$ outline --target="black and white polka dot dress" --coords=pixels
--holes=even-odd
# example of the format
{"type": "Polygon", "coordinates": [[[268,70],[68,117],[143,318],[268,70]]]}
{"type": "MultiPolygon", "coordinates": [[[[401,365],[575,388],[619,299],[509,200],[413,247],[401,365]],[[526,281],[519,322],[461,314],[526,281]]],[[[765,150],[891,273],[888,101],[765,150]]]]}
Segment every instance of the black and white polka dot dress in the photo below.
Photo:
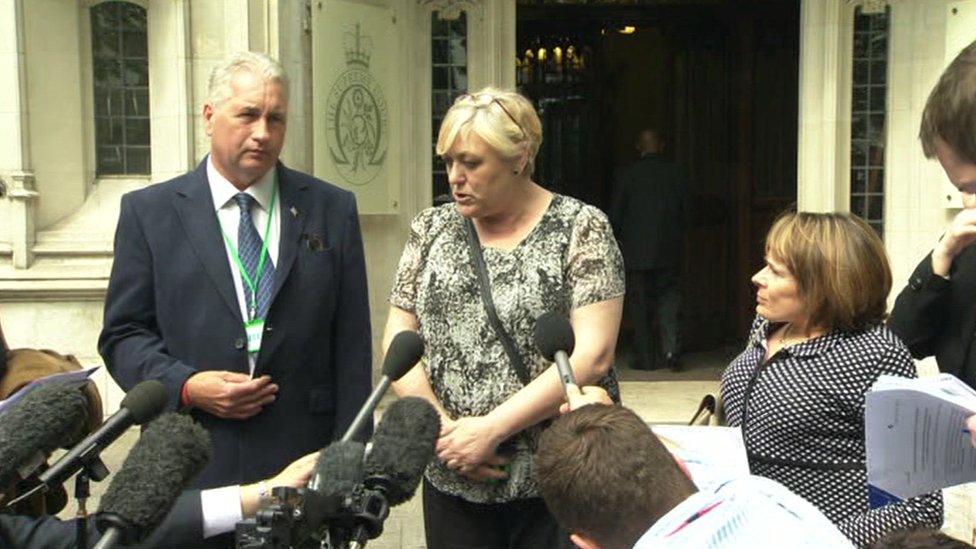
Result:
{"type": "Polygon", "coordinates": [[[942,493],[936,492],[875,509],[869,509],[865,462],[864,421],[865,393],[881,374],[915,377],[915,364],[904,344],[883,325],[860,332],[834,332],[782,349],[765,364],[766,340],[771,330],[777,328],[762,317],[756,317],[746,349],[727,367],[722,379],[722,391],[729,425],[742,427],[752,473],[777,480],[818,507],[856,545],[867,546],[891,530],[922,527],[939,528],[943,519],[942,493]]]}

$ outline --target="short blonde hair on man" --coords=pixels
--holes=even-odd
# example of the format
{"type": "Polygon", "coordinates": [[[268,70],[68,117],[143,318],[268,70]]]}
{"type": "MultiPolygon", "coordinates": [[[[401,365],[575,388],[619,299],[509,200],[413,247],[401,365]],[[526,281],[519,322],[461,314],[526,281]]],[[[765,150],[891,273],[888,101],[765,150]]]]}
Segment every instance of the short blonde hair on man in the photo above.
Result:
{"type": "Polygon", "coordinates": [[[886,299],[892,284],[892,275],[883,243],[875,231],[859,217],[846,213],[829,213],[789,212],[780,216],[769,231],[766,240],[766,253],[774,260],[783,263],[796,280],[801,297],[805,300],[810,326],[828,330],[856,331],[884,321],[886,314],[886,299]]]}
{"type": "Polygon", "coordinates": [[[443,155],[452,147],[459,136],[466,140],[473,131],[502,157],[508,159],[515,159],[527,152],[528,161],[525,169],[528,176],[534,172],[535,158],[542,141],[541,122],[531,102],[519,93],[487,87],[479,91],[459,96],[446,114],[441,124],[435,150],[438,155],[443,155]]]}
{"type": "Polygon", "coordinates": [[[242,51],[234,54],[224,62],[214,68],[209,76],[207,101],[216,109],[232,95],[231,82],[235,74],[241,71],[247,71],[260,76],[267,80],[277,81],[283,86],[287,96],[288,84],[288,78],[282,66],[274,59],[262,53],[246,51],[242,51]]]}

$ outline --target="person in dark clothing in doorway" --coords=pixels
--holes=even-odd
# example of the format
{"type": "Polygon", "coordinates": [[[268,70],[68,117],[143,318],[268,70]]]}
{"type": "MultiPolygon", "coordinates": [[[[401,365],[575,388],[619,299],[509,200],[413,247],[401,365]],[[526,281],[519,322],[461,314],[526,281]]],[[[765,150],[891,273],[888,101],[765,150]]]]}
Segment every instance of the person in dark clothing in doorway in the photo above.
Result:
{"type": "Polygon", "coordinates": [[[663,157],[665,142],[658,130],[646,129],[639,132],[635,144],[641,158],[618,172],[610,217],[623,254],[627,275],[628,294],[627,298],[628,312],[635,330],[635,359],[632,365],[639,369],[655,369],[657,356],[663,357],[666,365],[674,370],[679,369],[680,346],[679,316],[681,305],[680,277],[683,254],[684,223],[687,206],[687,172],[683,167],[663,157]],[[657,316],[660,338],[653,333],[653,312],[657,316]],[[660,340],[659,350],[655,349],[654,340],[660,340]]]}

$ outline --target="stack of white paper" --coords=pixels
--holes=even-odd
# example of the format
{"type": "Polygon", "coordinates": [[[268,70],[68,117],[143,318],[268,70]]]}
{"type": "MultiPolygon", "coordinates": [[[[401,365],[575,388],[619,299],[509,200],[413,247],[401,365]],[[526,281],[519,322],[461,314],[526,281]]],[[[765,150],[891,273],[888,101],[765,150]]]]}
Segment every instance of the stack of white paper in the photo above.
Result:
{"type": "Polygon", "coordinates": [[[702,490],[729,480],[749,475],[750,471],[741,431],[738,427],[659,425],[651,425],[652,430],[664,444],[667,449],[685,464],[695,485],[702,490]]]}
{"type": "Polygon", "coordinates": [[[903,499],[951,486],[976,480],[976,450],[971,445],[969,432],[965,429],[965,420],[976,413],[976,392],[951,374],[941,374],[935,377],[914,379],[882,375],[866,396],[865,425],[868,483],[876,488],[903,499]]]}

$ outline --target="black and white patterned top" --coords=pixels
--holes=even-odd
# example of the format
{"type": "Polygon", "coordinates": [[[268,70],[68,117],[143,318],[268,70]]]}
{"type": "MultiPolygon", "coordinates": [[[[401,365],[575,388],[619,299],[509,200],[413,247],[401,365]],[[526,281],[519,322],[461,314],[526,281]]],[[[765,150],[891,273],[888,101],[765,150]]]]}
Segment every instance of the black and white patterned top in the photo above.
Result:
{"type": "Polygon", "coordinates": [[[764,364],[767,336],[777,326],[758,316],[753,325],[746,348],[723,373],[721,389],[729,425],[742,427],[752,473],[776,480],[817,506],[855,545],[868,546],[889,531],[919,527],[940,528],[943,518],[942,492],[931,493],[870,511],[866,478],[864,420],[865,394],[881,374],[916,377],[914,362],[904,344],[884,326],[880,325],[861,332],[833,332],[783,349],[764,364]]]}
{"type": "MultiPolygon", "coordinates": [[[[422,211],[412,222],[410,236],[401,257],[390,299],[391,304],[416,315],[425,344],[425,368],[435,395],[453,418],[485,415],[523,388],[488,320],[470,258],[464,222],[453,203],[422,211]]],[[[548,208],[532,232],[511,251],[483,247],[483,255],[491,283],[491,292],[500,320],[519,349],[533,379],[551,366],[533,345],[534,320],[549,310],[567,316],[574,309],[624,295],[623,261],[607,218],[600,210],[569,197],[555,194],[548,208]]],[[[519,434],[505,446],[515,452],[506,482],[473,482],[435,461],[427,470],[427,478],[438,490],[484,504],[537,496],[531,459],[541,427],[537,425],[519,434]]],[[[620,398],[616,375],[613,371],[600,383],[615,397],[620,398]]]]}

